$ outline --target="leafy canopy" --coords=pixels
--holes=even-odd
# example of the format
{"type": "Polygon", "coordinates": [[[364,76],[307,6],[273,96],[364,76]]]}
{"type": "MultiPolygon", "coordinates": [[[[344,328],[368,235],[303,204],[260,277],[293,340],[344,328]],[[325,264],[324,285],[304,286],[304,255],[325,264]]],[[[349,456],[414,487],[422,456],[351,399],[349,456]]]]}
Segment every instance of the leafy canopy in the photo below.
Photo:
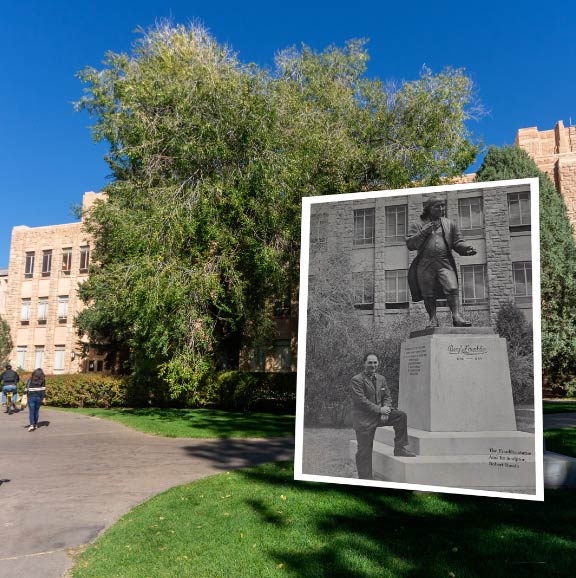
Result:
{"type": "Polygon", "coordinates": [[[108,53],[101,69],[87,68],[79,74],[87,93],[76,105],[94,118],[93,137],[110,145],[106,159],[112,171],[112,181],[106,188],[107,202],[98,203],[86,224],[95,241],[95,265],[80,294],[88,306],[77,318],[78,331],[130,351],[130,366],[136,373],[157,375],[166,380],[174,394],[194,385],[211,369],[236,367],[240,348],[267,329],[274,298],[297,280],[300,231],[300,197],[409,186],[416,178],[420,184],[435,184],[444,176],[460,174],[474,159],[477,151],[464,124],[474,111],[472,84],[463,71],[448,69],[436,75],[424,68],[419,79],[394,86],[366,76],[368,56],[364,41],[349,41],[343,49],[332,46],[319,53],[305,46],[279,52],[273,70],[242,62],[226,47],[221,45],[202,28],[162,25],[143,33],[130,54],[108,53]]]}

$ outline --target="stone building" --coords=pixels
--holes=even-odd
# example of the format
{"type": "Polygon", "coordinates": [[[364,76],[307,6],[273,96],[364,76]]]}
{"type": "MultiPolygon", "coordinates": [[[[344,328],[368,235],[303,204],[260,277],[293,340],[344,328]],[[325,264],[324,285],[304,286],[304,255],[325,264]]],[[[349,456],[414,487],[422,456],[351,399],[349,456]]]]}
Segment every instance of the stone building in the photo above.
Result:
{"type": "MultiPolygon", "coordinates": [[[[9,281],[5,297],[5,317],[11,328],[14,348],[10,359],[14,366],[29,371],[40,366],[49,374],[75,373],[81,371],[104,370],[104,360],[84,342],[80,341],[73,325],[74,317],[82,306],[77,294],[78,285],[87,278],[90,259],[90,241],[81,222],[39,227],[15,226],[12,235],[8,276],[9,281]]],[[[97,193],[89,192],[84,194],[82,209],[87,212],[97,197],[97,193]]]]}
{"type": "MultiPolygon", "coordinates": [[[[365,324],[372,324],[376,330],[388,322],[412,311],[424,311],[422,303],[412,304],[407,282],[408,267],[417,254],[407,250],[405,239],[409,225],[419,219],[425,195],[412,193],[398,196],[379,196],[372,199],[311,203],[309,267],[309,299],[317,290],[319,278],[331,285],[341,283],[344,288],[349,287],[356,308],[365,324]]],[[[462,257],[454,254],[457,266],[464,312],[478,324],[494,324],[501,305],[512,300],[522,309],[527,319],[532,320],[532,272],[530,195],[529,184],[502,187],[464,186],[450,187],[435,196],[445,199],[446,216],[458,224],[464,237],[477,251],[476,256],[462,257]]],[[[444,303],[439,312],[450,312],[444,303]]]]}
{"type": "Polygon", "coordinates": [[[563,197],[566,205],[569,218],[576,232],[576,126],[564,127],[563,122],[559,120],[553,130],[539,131],[537,127],[524,128],[519,130],[516,137],[516,145],[525,150],[534,160],[539,168],[550,176],[558,191],[563,197]]]}

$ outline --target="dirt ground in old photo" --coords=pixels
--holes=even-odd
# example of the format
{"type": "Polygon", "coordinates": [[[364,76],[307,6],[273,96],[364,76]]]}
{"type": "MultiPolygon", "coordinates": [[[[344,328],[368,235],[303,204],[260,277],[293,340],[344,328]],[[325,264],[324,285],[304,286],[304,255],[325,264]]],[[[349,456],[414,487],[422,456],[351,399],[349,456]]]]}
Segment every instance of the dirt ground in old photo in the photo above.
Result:
{"type": "MultiPolygon", "coordinates": [[[[356,470],[354,461],[349,454],[349,441],[355,439],[355,431],[351,428],[305,428],[303,442],[303,457],[302,470],[304,474],[335,477],[356,478],[356,470]]],[[[532,406],[518,406],[516,411],[517,430],[534,433],[534,412],[532,406]]]]}

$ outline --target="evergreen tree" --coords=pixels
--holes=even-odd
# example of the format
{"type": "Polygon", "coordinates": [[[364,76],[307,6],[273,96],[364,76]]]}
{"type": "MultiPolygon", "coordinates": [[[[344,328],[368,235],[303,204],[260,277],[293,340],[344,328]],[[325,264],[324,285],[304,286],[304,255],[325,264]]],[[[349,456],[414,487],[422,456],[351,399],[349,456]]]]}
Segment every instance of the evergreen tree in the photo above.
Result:
{"type": "Polygon", "coordinates": [[[540,247],[541,269],[542,335],[542,355],[544,378],[551,384],[559,382],[564,374],[572,374],[576,369],[576,244],[564,201],[547,174],[540,171],[531,157],[523,150],[515,146],[508,146],[501,148],[491,147],[476,177],[476,181],[487,181],[538,177],[540,184],[540,247]]]}

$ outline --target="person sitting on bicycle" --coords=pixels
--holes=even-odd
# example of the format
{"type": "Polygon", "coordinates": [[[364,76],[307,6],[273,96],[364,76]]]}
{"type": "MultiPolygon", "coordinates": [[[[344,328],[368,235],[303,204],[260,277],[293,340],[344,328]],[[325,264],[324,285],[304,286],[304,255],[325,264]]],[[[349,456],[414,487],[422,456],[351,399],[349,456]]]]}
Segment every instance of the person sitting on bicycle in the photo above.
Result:
{"type": "Polygon", "coordinates": [[[12,392],[13,396],[12,401],[15,402],[17,401],[17,385],[19,381],[19,377],[18,373],[13,370],[10,364],[5,366],[5,370],[0,376],[0,381],[2,384],[2,404],[5,405],[6,403],[6,392],[12,392]]]}

